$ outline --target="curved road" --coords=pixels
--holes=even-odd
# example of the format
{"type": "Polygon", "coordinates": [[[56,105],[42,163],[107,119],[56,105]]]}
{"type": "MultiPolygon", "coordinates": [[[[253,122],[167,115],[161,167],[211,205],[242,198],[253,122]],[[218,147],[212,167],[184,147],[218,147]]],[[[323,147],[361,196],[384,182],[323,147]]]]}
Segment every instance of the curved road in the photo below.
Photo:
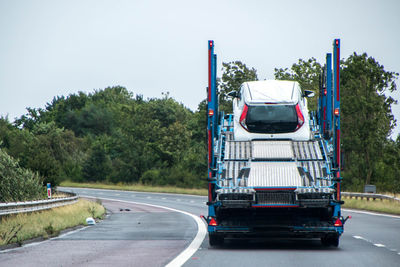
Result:
{"type": "MultiPolygon", "coordinates": [[[[88,189],[64,188],[64,190],[72,191],[84,196],[100,198],[111,213],[109,218],[101,223],[42,243],[0,253],[0,266],[99,266],[163,266],[171,262],[179,265],[178,257],[182,260],[181,251],[187,251],[194,238],[199,239],[198,226],[192,217],[174,210],[186,212],[194,215],[207,214],[206,197],[183,195],[88,189]],[[157,206],[141,205],[137,203],[145,203],[157,206]],[[158,206],[170,208],[166,210],[158,206]]],[[[255,241],[228,240],[226,246],[219,248],[209,248],[207,235],[196,252],[187,254],[186,257],[190,256],[183,266],[329,266],[400,266],[400,217],[380,215],[346,210],[344,214],[354,217],[345,224],[345,233],[341,238],[339,248],[322,247],[319,240],[270,239],[255,241]]]]}

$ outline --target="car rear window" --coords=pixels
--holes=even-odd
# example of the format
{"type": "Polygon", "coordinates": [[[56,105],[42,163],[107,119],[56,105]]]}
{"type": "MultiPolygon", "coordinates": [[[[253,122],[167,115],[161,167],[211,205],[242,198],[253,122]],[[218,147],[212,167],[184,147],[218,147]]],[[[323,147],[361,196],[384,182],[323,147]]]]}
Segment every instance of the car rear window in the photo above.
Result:
{"type": "Polygon", "coordinates": [[[250,132],[259,133],[279,133],[294,132],[296,128],[297,124],[297,116],[295,108],[295,105],[259,105],[255,106],[248,106],[248,110],[246,118],[246,124],[250,132]]]}

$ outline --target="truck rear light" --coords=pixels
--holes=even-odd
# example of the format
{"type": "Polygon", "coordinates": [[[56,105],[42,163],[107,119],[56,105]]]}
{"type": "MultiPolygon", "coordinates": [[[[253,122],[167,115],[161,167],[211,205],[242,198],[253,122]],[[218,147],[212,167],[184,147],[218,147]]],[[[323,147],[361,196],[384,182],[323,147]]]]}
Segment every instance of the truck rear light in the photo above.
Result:
{"type": "Polygon", "coordinates": [[[241,115],[239,121],[239,122],[244,129],[248,130],[246,123],[246,118],[248,110],[248,106],[245,104],[241,115]]]}
{"type": "Polygon", "coordinates": [[[300,107],[298,103],[295,108],[296,108],[297,117],[298,121],[298,123],[296,127],[295,131],[299,129],[304,123],[304,117],[300,109],[300,107]]]}
{"type": "Polygon", "coordinates": [[[335,221],[334,226],[339,227],[343,226],[342,222],[339,218],[335,221]]]}
{"type": "Polygon", "coordinates": [[[339,109],[337,108],[335,109],[334,110],[334,114],[335,116],[339,116],[339,109]]]}
{"type": "Polygon", "coordinates": [[[218,225],[216,220],[214,218],[210,218],[212,219],[209,221],[209,226],[217,226],[218,225]]]}

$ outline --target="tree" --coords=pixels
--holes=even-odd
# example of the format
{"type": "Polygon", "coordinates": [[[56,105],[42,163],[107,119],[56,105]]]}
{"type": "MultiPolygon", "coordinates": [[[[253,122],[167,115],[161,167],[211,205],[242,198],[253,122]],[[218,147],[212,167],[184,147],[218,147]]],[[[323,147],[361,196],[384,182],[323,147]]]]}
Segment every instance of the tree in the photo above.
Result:
{"type": "Polygon", "coordinates": [[[397,102],[392,97],[388,97],[384,93],[388,91],[391,92],[397,90],[395,81],[398,76],[398,73],[387,71],[374,58],[370,57],[365,53],[361,55],[355,53],[342,62],[341,81],[342,90],[341,93],[341,99],[343,139],[343,148],[346,153],[346,160],[352,168],[349,171],[349,177],[363,179],[366,185],[372,182],[377,182],[375,174],[377,163],[382,160],[384,147],[391,132],[395,125],[395,121],[391,109],[391,105],[397,102]]]}
{"type": "Polygon", "coordinates": [[[290,80],[299,82],[300,86],[303,90],[311,90],[315,92],[316,96],[308,100],[308,106],[309,110],[317,110],[317,101],[319,93],[319,82],[320,76],[322,69],[321,64],[317,62],[315,58],[311,58],[307,60],[299,59],[297,63],[293,64],[290,70],[287,68],[275,68],[275,79],[280,80],[290,80]]]}
{"type": "Polygon", "coordinates": [[[100,141],[97,141],[92,148],[89,155],[88,159],[84,162],[83,169],[83,177],[88,181],[102,181],[106,180],[111,172],[111,161],[109,157],[106,153],[104,146],[100,141]]]}
{"type": "MultiPolygon", "coordinates": [[[[364,184],[374,183],[378,184],[378,190],[385,190],[385,188],[393,188],[394,184],[399,184],[399,174],[396,155],[398,155],[400,148],[390,141],[389,136],[396,122],[391,111],[391,105],[397,102],[394,99],[385,95],[386,91],[393,92],[396,88],[395,81],[398,77],[398,73],[387,71],[375,59],[364,54],[360,55],[355,53],[348,58],[341,61],[341,127],[342,147],[345,157],[345,170],[342,174],[344,178],[343,185],[348,190],[361,190],[364,184]]],[[[313,58],[307,60],[300,59],[298,63],[293,64],[290,70],[286,68],[275,68],[275,78],[285,80],[297,80],[303,89],[313,89],[318,95],[319,77],[322,65],[313,58]]],[[[313,102],[309,101],[310,110],[317,109],[316,96],[313,102]]]]}
{"type": "Polygon", "coordinates": [[[223,63],[223,73],[221,78],[217,81],[219,89],[218,93],[219,97],[219,101],[220,109],[227,113],[232,113],[232,99],[226,95],[232,91],[239,91],[241,84],[248,81],[254,81],[258,80],[257,71],[253,68],[248,68],[245,64],[240,61],[232,61],[234,62],[223,63]]]}

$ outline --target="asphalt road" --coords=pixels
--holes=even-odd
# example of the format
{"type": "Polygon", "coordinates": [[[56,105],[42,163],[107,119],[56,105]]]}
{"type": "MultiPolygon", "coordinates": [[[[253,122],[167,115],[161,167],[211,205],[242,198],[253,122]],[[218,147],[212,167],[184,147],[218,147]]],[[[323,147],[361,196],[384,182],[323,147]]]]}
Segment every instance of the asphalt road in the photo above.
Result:
{"type": "MultiPolygon", "coordinates": [[[[33,246],[25,247],[0,254],[0,266],[98,266],[164,266],[172,260],[182,256],[181,252],[191,247],[193,238],[198,239],[198,226],[193,218],[177,211],[182,211],[196,215],[207,214],[206,197],[180,195],[85,189],[68,189],[81,195],[104,199],[103,202],[112,212],[108,219],[93,227],[89,227],[77,232],[33,246]],[[145,203],[178,210],[166,210],[159,207],[136,204],[145,203]],[[38,261],[50,256],[46,261],[38,261]],[[131,211],[118,211],[127,208],[131,211]]],[[[354,217],[345,224],[345,232],[341,238],[339,248],[322,247],[319,240],[272,239],[252,241],[228,240],[226,246],[219,248],[209,248],[207,235],[197,250],[190,253],[184,266],[326,266],[400,266],[400,217],[375,215],[346,210],[344,214],[354,217]]]]}

